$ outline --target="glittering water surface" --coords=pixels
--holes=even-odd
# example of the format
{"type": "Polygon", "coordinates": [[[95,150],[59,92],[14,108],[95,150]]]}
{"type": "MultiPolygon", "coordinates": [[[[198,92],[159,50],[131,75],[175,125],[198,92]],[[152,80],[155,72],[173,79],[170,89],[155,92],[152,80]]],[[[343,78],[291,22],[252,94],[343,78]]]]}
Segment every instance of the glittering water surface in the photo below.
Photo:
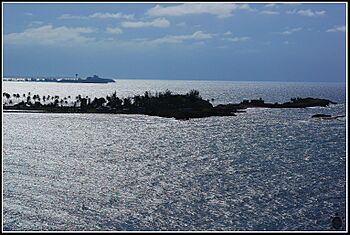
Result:
{"type": "MultiPolygon", "coordinates": [[[[326,108],[288,109],[249,109],[235,117],[214,117],[185,121],[140,115],[9,113],[3,113],[3,225],[6,230],[201,230],[332,230],[331,219],[336,212],[345,218],[346,140],[346,118],[331,120],[316,120],[309,118],[316,113],[338,115],[345,114],[345,85],[333,84],[306,84],[260,83],[198,82],[169,82],[165,88],[165,81],[145,81],[143,87],[140,82],[132,81],[118,88],[120,94],[131,95],[147,90],[163,90],[167,88],[181,93],[198,87],[203,97],[218,99],[221,103],[238,101],[242,98],[268,97],[273,102],[300,96],[307,96],[331,99],[340,103],[326,108]]],[[[28,83],[32,87],[27,88],[21,83],[5,83],[3,87],[5,92],[27,92],[36,87],[38,94],[47,95],[60,91],[59,95],[76,95],[84,92],[89,95],[101,96],[113,90],[108,88],[102,93],[98,85],[81,88],[76,84],[71,90],[54,87],[50,84],[28,83]]]]}

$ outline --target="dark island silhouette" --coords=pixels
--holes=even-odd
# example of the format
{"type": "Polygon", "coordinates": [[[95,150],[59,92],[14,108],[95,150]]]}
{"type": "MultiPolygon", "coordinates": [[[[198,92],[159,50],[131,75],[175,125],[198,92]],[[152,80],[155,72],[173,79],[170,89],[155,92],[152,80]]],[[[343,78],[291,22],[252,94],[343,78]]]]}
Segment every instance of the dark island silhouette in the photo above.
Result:
{"type": "Polygon", "coordinates": [[[114,83],[115,81],[113,79],[101,78],[96,75],[93,75],[93,77],[88,77],[85,79],[77,78],[79,79],[74,80],[70,79],[66,79],[56,80],[56,82],[63,83],[114,83]]]}
{"type": "Polygon", "coordinates": [[[196,89],[184,94],[174,94],[167,89],[165,92],[157,92],[153,95],[152,93],[147,91],[142,95],[136,95],[133,97],[121,98],[117,97],[116,92],[108,96],[92,99],[87,96],[83,97],[80,94],[73,99],[70,96],[62,98],[58,96],[43,96],[27,94],[20,95],[16,94],[11,95],[7,93],[3,93],[4,100],[3,107],[4,111],[27,111],[25,112],[35,111],[55,113],[104,113],[127,114],[140,114],[187,120],[191,118],[200,118],[214,116],[236,116],[236,113],[243,112],[248,108],[301,108],[314,107],[318,106],[323,107],[336,103],[326,99],[310,98],[293,98],[288,102],[282,104],[276,103],[266,103],[261,98],[258,100],[244,100],[237,104],[221,104],[214,106],[208,100],[204,100],[196,89]]]}

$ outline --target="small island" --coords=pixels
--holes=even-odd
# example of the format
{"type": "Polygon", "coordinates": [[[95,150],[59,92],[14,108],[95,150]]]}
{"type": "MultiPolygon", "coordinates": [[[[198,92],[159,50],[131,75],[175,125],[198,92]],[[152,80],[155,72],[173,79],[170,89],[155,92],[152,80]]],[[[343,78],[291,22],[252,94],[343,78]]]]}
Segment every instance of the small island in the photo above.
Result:
{"type": "Polygon", "coordinates": [[[214,116],[236,116],[236,113],[243,112],[248,108],[303,108],[319,106],[322,107],[337,103],[325,99],[309,98],[292,98],[291,101],[282,104],[276,103],[265,103],[263,99],[255,100],[244,100],[240,103],[236,104],[221,104],[214,106],[208,100],[204,100],[196,89],[184,94],[174,94],[167,89],[165,92],[157,92],[153,94],[147,91],[142,95],[136,95],[133,97],[121,98],[117,97],[116,92],[105,97],[96,98],[92,99],[87,96],[83,97],[79,95],[74,99],[69,96],[62,98],[58,96],[43,96],[27,94],[20,95],[16,94],[11,95],[7,93],[3,93],[4,100],[3,107],[3,111],[43,112],[56,113],[102,113],[125,114],[140,114],[187,120],[191,118],[200,118],[214,116]]]}
{"type": "Polygon", "coordinates": [[[94,77],[88,77],[85,79],[83,79],[79,78],[74,80],[70,79],[60,79],[56,80],[56,82],[63,83],[114,83],[115,81],[113,79],[101,78],[96,75],[92,76],[94,77]]]}

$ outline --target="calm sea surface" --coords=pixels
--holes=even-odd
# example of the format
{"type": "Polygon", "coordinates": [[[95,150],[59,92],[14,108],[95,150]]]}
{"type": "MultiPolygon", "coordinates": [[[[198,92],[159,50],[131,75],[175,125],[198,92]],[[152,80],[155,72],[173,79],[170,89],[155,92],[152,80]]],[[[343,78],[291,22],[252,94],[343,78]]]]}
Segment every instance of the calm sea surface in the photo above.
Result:
{"type": "Polygon", "coordinates": [[[164,91],[168,89],[177,93],[184,93],[196,88],[204,99],[215,99],[213,104],[239,102],[245,99],[261,98],[269,102],[285,102],[294,97],[311,97],[331,99],[339,104],[324,108],[286,109],[250,109],[233,117],[214,117],[185,121],[140,115],[14,113],[3,113],[3,230],[147,230],[151,231],[168,230],[223,230],[227,231],[274,230],[332,230],[331,221],[336,212],[346,221],[346,119],[322,120],[311,119],[312,114],[321,113],[335,115],[344,115],[346,111],[345,83],[296,83],[250,82],[133,80],[119,80],[113,84],[73,84],[18,82],[3,82],[3,92],[9,93],[70,96],[84,95],[102,97],[116,91],[120,98],[151,91],[164,91]]]}

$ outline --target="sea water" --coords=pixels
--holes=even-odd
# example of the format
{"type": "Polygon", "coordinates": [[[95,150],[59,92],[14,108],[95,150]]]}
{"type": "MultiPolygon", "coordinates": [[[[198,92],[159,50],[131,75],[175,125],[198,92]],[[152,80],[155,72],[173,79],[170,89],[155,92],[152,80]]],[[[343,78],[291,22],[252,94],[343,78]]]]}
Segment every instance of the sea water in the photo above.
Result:
{"type": "Polygon", "coordinates": [[[168,89],[176,93],[184,93],[196,88],[204,99],[213,99],[212,104],[240,102],[244,99],[262,98],[267,102],[285,102],[294,97],[309,97],[331,99],[339,104],[323,107],[299,109],[251,109],[232,117],[213,117],[180,121],[174,119],[139,115],[26,113],[3,113],[3,230],[8,231],[62,231],[223,231],[255,231],[272,230],[305,231],[333,230],[331,221],[336,212],[346,221],[346,119],[320,120],[311,118],[312,114],[321,113],[335,115],[345,115],[345,83],[291,83],[259,82],[120,80],[112,84],[70,84],[23,82],[3,82],[3,92],[46,95],[103,97],[115,91],[120,98],[151,91],[164,91],[168,89]]]}

